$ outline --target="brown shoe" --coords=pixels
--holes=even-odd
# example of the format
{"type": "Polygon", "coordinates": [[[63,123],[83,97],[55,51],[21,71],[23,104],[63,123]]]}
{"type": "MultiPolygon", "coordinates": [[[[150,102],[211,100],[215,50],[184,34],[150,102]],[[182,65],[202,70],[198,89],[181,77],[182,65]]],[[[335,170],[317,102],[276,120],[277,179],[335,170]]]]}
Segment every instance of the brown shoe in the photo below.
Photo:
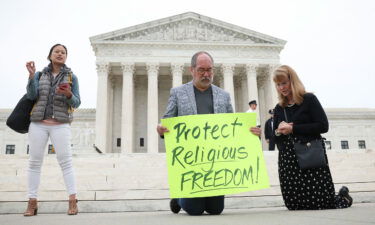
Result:
{"type": "Polygon", "coordinates": [[[29,199],[28,204],[28,206],[25,212],[24,211],[24,216],[32,216],[37,215],[37,209],[38,211],[37,204],[37,199],[29,199]]]}
{"type": "Polygon", "coordinates": [[[67,214],[70,215],[76,215],[78,213],[78,209],[77,204],[78,200],[76,199],[72,200],[69,200],[69,208],[67,214]]]}

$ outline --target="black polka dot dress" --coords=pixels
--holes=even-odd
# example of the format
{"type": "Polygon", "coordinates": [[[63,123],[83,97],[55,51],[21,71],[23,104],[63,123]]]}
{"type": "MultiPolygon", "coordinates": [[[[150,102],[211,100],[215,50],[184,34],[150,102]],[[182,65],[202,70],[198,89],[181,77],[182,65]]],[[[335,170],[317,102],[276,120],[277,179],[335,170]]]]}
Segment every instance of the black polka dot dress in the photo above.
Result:
{"type": "Polygon", "coordinates": [[[302,170],[299,168],[293,144],[292,137],[287,137],[279,146],[279,160],[278,164],[279,168],[279,177],[281,190],[285,206],[290,210],[315,210],[326,209],[345,208],[349,207],[348,202],[343,198],[341,196],[335,195],[335,191],[329,167],[316,168],[312,169],[302,170]]]}

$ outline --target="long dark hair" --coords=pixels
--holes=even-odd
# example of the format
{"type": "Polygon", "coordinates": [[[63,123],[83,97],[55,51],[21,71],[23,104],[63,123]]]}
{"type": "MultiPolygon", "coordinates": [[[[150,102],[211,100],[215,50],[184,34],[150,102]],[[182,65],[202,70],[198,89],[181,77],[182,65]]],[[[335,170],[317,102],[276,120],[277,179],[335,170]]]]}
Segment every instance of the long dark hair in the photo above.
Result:
{"type": "Polygon", "coordinates": [[[61,46],[65,49],[66,53],[67,56],[68,52],[66,46],[65,46],[61,44],[56,44],[52,46],[49,52],[47,59],[51,62],[50,57],[54,48],[58,46],[61,46]]]}

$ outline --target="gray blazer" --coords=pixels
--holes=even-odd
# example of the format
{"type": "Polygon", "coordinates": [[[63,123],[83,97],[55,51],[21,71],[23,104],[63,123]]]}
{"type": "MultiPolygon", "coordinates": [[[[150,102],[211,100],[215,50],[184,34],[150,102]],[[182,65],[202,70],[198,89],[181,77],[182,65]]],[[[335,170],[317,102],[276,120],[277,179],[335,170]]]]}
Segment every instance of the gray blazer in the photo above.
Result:
{"type": "MultiPolygon", "coordinates": [[[[194,90],[193,81],[171,89],[170,94],[166,111],[163,118],[168,118],[172,117],[197,114],[197,110],[195,97],[194,90]]],[[[233,109],[232,107],[229,93],[218,87],[212,84],[213,101],[214,109],[214,113],[233,113],[233,109]]]]}

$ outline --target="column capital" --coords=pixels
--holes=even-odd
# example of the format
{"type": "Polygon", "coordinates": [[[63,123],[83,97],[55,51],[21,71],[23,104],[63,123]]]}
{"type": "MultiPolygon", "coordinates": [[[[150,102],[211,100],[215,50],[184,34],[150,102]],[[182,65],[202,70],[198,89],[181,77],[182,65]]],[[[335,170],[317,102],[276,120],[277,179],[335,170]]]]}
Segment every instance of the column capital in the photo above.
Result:
{"type": "Polygon", "coordinates": [[[96,69],[99,74],[105,74],[107,75],[110,71],[110,67],[108,62],[98,61],[100,62],[96,62],[96,69]]]}
{"type": "Polygon", "coordinates": [[[269,73],[271,74],[281,65],[279,64],[268,64],[267,67],[269,73]]]}
{"type": "Polygon", "coordinates": [[[222,71],[224,75],[227,74],[232,74],[234,73],[235,65],[236,64],[230,63],[225,63],[221,65],[222,71]]]}
{"type": "Polygon", "coordinates": [[[134,73],[135,65],[133,62],[123,62],[122,61],[121,66],[123,73],[129,73],[133,74],[134,73]]]}
{"type": "Polygon", "coordinates": [[[148,74],[148,76],[153,75],[157,75],[159,70],[159,63],[148,63],[147,62],[146,67],[148,74]]]}
{"type": "Polygon", "coordinates": [[[184,64],[182,63],[171,63],[171,70],[172,74],[178,74],[183,72],[184,68],[184,64]]]}
{"type": "Polygon", "coordinates": [[[235,101],[234,82],[234,78],[235,64],[227,63],[225,63],[221,65],[221,67],[223,72],[224,84],[224,90],[225,90],[229,93],[232,104],[233,110],[235,113],[235,105],[236,107],[235,101]]]}
{"type": "Polygon", "coordinates": [[[247,73],[251,73],[255,74],[256,72],[256,70],[258,66],[258,64],[252,63],[250,64],[246,64],[245,68],[247,73]]]}

